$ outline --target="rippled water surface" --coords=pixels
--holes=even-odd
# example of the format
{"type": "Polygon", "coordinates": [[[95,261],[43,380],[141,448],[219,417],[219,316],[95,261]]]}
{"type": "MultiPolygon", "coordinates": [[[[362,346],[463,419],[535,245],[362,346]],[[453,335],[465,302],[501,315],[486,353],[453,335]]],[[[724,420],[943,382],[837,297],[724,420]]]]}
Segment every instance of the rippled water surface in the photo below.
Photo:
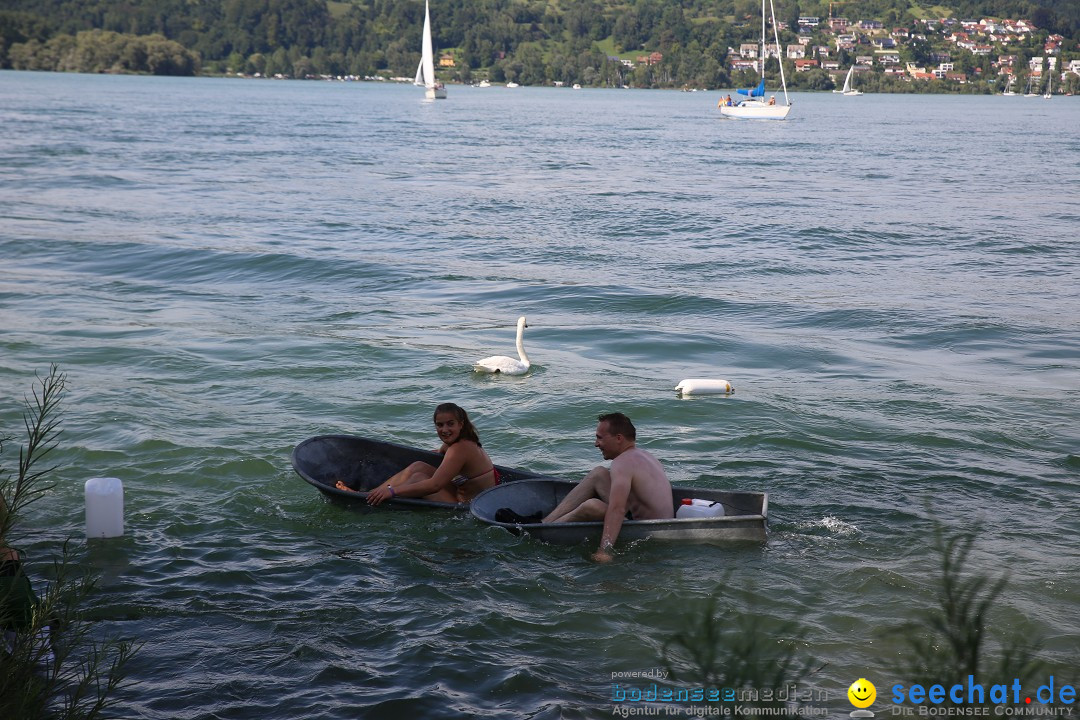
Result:
{"type": "Polygon", "coordinates": [[[1011,576],[993,626],[1045,635],[1044,659],[1076,668],[1080,655],[1078,531],[1080,311],[1080,103],[1074,98],[798,95],[787,123],[720,120],[712,93],[451,87],[448,101],[428,104],[413,86],[2,73],[0,77],[0,425],[6,436],[22,432],[20,399],[54,361],[68,376],[55,491],[27,515],[22,541],[34,573],[70,534],[103,581],[92,603],[101,629],[143,642],[117,718],[610,717],[612,673],[659,667],[662,646],[711,594],[730,606],[805,624],[805,651],[819,659],[812,684],[833,694],[835,715],[847,715],[846,688],[857,677],[889,678],[897,646],[882,631],[932,603],[932,526],[981,527],[975,566],[1011,576]],[[326,503],[290,470],[290,448],[314,434],[345,432],[431,447],[431,408],[448,399],[468,408],[496,462],[575,477],[601,460],[591,441],[597,413],[619,408],[637,422],[641,444],[661,458],[675,483],[768,491],[772,534],[765,546],[711,547],[643,542],[624,548],[611,566],[592,565],[589,547],[551,547],[483,527],[466,515],[352,512],[326,503]],[[82,545],[82,482],[100,474],[121,477],[127,493],[125,538],[82,545]],[[513,350],[513,324],[524,313],[533,372],[519,379],[473,376],[472,360],[513,350]],[[734,396],[678,400],[672,389],[682,377],[727,377],[734,396]]]}

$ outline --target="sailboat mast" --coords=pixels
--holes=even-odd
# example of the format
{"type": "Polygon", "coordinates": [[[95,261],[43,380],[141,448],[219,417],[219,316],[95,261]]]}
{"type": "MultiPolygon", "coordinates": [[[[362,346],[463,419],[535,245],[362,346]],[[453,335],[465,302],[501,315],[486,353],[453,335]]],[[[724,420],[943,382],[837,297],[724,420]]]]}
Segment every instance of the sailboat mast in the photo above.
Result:
{"type": "MultiPolygon", "coordinates": [[[[778,30],[775,18],[775,10],[773,0],[769,0],[771,16],[773,21],[774,35],[778,57],[778,62],[780,69],[780,73],[785,100],[785,105],[790,105],[786,87],[786,80],[784,76],[783,61],[778,35],[778,30]]],[[[763,22],[764,20],[764,0],[763,1],[763,22]]],[[[764,75],[764,65],[762,69],[764,75]]]]}
{"type": "Polygon", "coordinates": [[[760,76],[763,81],[765,77],[765,68],[766,50],[765,46],[766,40],[766,28],[765,5],[765,0],[762,0],[762,27],[760,47],[760,76]]]}

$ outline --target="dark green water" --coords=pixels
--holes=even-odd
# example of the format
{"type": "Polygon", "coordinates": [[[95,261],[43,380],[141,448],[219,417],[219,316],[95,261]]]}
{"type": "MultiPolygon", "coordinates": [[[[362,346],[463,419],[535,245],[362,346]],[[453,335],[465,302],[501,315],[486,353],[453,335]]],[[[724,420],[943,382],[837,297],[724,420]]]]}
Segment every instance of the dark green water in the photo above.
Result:
{"type": "MultiPolygon", "coordinates": [[[[705,93],[452,88],[447,102],[424,103],[418,88],[384,85],[72,76],[1,72],[0,86],[0,435],[21,433],[21,398],[53,361],[69,376],[55,491],[26,517],[21,540],[33,572],[71,535],[104,581],[92,604],[102,630],[144,642],[117,718],[611,717],[612,673],[657,668],[661,647],[709,597],[807,626],[805,649],[825,666],[810,679],[836,718],[848,714],[847,685],[865,676],[886,696],[898,643],[881,632],[933,601],[932,522],[965,529],[982,522],[975,569],[1011,574],[993,627],[1046,635],[1045,660],[1075,668],[1080,655],[1077,534],[1078,420],[1080,105],[1073,99],[799,95],[787,123],[724,122],[705,93]],[[576,477],[601,460],[591,441],[597,413],[620,409],[636,420],[642,445],[662,459],[675,483],[769,491],[772,535],[765,546],[721,547],[636,543],[606,567],[589,563],[590,547],[552,548],[446,514],[359,514],[328,505],[289,468],[290,448],[313,434],[346,432],[431,447],[431,408],[448,399],[468,408],[496,462],[576,477]],[[83,481],[104,474],[125,481],[127,536],[83,546],[83,481]],[[524,313],[533,372],[519,379],[473,376],[472,360],[513,350],[513,323],[524,313]],[[735,396],[678,400],[672,389],[682,377],[727,377],[735,396]]],[[[14,446],[5,444],[4,468],[16,463],[14,446]]]]}

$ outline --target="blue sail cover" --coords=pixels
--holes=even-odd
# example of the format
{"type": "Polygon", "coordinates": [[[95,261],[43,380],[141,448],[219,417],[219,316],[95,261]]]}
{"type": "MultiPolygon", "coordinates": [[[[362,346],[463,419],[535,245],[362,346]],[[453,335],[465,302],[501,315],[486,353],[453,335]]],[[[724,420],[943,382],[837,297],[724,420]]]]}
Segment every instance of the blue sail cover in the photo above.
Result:
{"type": "Polygon", "coordinates": [[[764,78],[762,78],[758,86],[752,89],[737,89],[737,93],[751,97],[763,97],[765,93],[765,85],[764,78]]]}

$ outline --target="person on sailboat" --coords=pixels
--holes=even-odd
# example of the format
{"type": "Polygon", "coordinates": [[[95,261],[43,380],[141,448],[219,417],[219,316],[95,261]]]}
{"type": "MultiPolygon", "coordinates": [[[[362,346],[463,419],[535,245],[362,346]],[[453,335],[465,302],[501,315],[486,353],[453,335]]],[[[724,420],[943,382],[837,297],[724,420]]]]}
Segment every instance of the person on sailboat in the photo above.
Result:
{"type": "Polygon", "coordinates": [[[773,106],[777,103],[776,102],[775,95],[774,95],[770,97],[768,104],[768,105],[773,106]]]}

